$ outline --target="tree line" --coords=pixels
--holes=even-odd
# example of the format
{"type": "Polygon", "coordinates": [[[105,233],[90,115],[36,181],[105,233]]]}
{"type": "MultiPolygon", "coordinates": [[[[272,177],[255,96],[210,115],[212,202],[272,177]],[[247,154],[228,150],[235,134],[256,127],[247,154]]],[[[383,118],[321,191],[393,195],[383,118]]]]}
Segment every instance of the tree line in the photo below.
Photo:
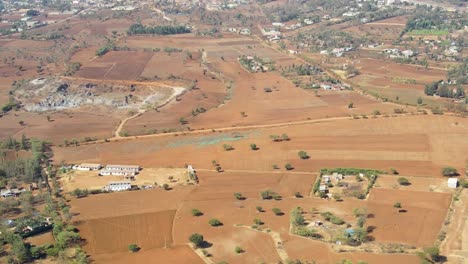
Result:
{"type": "Polygon", "coordinates": [[[137,24],[132,24],[128,30],[127,33],[129,35],[145,34],[160,35],[166,35],[179,34],[190,33],[191,31],[190,29],[185,26],[181,25],[175,25],[153,26],[155,27],[149,26],[145,26],[139,23],[137,24]]]}

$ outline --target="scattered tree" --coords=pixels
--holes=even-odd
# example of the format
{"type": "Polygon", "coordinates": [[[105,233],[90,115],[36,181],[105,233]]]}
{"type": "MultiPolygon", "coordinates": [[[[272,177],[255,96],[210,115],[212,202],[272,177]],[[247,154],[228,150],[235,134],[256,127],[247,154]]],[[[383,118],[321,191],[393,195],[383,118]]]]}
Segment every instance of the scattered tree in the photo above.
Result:
{"type": "Polygon", "coordinates": [[[407,178],[401,177],[399,178],[398,179],[398,183],[403,186],[407,186],[411,184],[407,178]]]}
{"type": "Polygon", "coordinates": [[[245,200],[245,196],[244,198],[241,193],[237,192],[235,194],[234,192],[234,197],[238,200],[245,200]]]}
{"type": "Polygon", "coordinates": [[[203,244],[204,240],[204,239],[203,235],[196,233],[192,234],[189,238],[189,241],[197,248],[201,246],[203,244]]]}
{"type": "Polygon", "coordinates": [[[261,219],[256,218],[253,220],[254,224],[259,225],[263,225],[264,224],[261,220],[261,219]]]}
{"type": "Polygon", "coordinates": [[[457,170],[455,168],[451,167],[444,167],[442,170],[443,177],[444,176],[457,176],[458,174],[457,170]]]}
{"type": "Polygon", "coordinates": [[[231,145],[225,144],[224,143],[223,147],[225,151],[230,151],[234,149],[231,145]]]}
{"type": "Polygon", "coordinates": [[[291,165],[293,164],[288,163],[286,164],[284,165],[286,166],[284,166],[286,170],[292,170],[295,168],[291,165]]]}
{"type": "Polygon", "coordinates": [[[129,245],[128,246],[128,250],[133,253],[138,252],[140,248],[135,244],[131,244],[129,245]]]}
{"type": "Polygon", "coordinates": [[[256,144],[253,143],[251,144],[250,145],[251,150],[258,150],[258,148],[256,144]]]}
{"type": "Polygon", "coordinates": [[[211,218],[213,219],[210,219],[208,223],[210,223],[208,224],[214,227],[217,227],[223,225],[221,221],[215,218],[211,218]]]}
{"type": "Polygon", "coordinates": [[[349,110],[350,109],[354,107],[353,101],[352,103],[351,101],[348,105],[349,110]]]}
{"type": "Polygon", "coordinates": [[[272,212],[276,215],[279,216],[283,215],[282,211],[278,208],[272,208],[272,212]]]}
{"type": "Polygon", "coordinates": [[[191,212],[193,216],[198,216],[196,217],[201,216],[204,214],[199,210],[197,209],[192,209],[191,212]]]}
{"type": "Polygon", "coordinates": [[[298,154],[299,157],[304,160],[307,159],[309,159],[309,154],[308,156],[307,152],[303,151],[299,151],[298,154]]]}
{"type": "Polygon", "coordinates": [[[258,212],[264,212],[263,208],[260,206],[256,206],[257,213],[258,212]]]}
{"type": "Polygon", "coordinates": [[[245,252],[241,247],[237,246],[236,246],[234,251],[238,254],[240,254],[244,252],[245,252]]]}

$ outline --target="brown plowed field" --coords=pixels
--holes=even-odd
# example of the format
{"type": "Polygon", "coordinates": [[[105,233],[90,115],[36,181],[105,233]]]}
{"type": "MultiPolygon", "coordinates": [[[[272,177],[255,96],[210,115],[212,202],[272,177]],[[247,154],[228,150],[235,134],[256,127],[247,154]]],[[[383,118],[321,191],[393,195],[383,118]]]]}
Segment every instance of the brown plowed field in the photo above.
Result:
{"type": "Polygon", "coordinates": [[[77,148],[57,148],[55,159],[58,163],[61,159],[70,162],[134,163],[147,167],[167,167],[171,166],[182,167],[186,162],[198,168],[214,169],[210,161],[217,160],[225,170],[241,170],[274,171],[271,166],[275,164],[283,170],[283,165],[289,161],[298,171],[316,172],[322,167],[368,167],[387,171],[392,167],[398,170],[402,175],[417,176],[439,176],[442,167],[452,165],[462,172],[468,151],[468,140],[465,136],[468,130],[468,122],[464,119],[447,116],[422,115],[420,116],[404,116],[384,118],[351,120],[338,120],[319,123],[259,129],[255,131],[244,131],[240,133],[241,137],[234,133],[210,133],[193,136],[160,136],[103,144],[81,146],[77,148]],[[269,136],[274,134],[279,135],[287,133],[292,140],[285,142],[272,142],[269,136]],[[296,153],[301,150],[307,151],[312,158],[300,161],[296,153]],[[236,148],[232,151],[224,151],[222,144],[229,144],[236,148]],[[249,146],[252,142],[258,145],[259,150],[253,152],[249,146]]]}
{"type": "Polygon", "coordinates": [[[133,243],[138,245],[142,249],[160,248],[172,244],[172,228],[173,218],[175,214],[174,210],[151,213],[137,214],[130,215],[87,220],[78,225],[81,236],[86,239],[85,249],[88,253],[95,254],[119,252],[124,252],[128,251],[128,245],[133,243]]]}
{"type": "Polygon", "coordinates": [[[149,61],[154,56],[152,52],[117,51],[116,51],[111,51],[102,57],[96,58],[91,61],[86,63],[84,67],[77,73],[77,77],[93,79],[125,80],[130,80],[137,79],[141,74],[149,61]]]}
{"type": "Polygon", "coordinates": [[[158,264],[162,263],[181,264],[204,264],[205,262],[198,256],[194,253],[192,249],[185,245],[181,246],[177,246],[168,248],[159,248],[139,251],[137,254],[132,254],[120,252],[116,253],[108,254],[100,254],[92,257],[96,264],[97,263],[107,263],[120,264],[137,263],[158,264]]]}
{"type": "Polygon", "coordinates": [[[372,235],[376,240],[380,241],[401,243],[419,246],[431,246],[435,240],[443,223],[449,205],[451,201],[451,195],[447,193],[424,192],[383,189],[373,189],[369,198],[369,212],[375,216],[368,220],[368,224],[376,227],[372,233],[372,235]],[[392,205],[399,201],[406,212],[400,212],[392,205]]]}

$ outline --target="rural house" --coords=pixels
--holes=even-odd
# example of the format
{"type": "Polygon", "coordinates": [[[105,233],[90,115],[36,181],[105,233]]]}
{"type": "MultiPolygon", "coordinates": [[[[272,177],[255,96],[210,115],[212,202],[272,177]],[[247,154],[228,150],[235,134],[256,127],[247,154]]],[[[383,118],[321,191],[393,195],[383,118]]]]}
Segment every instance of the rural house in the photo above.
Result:
{"type": "Polygon", "coordinates": [[[83,164],[73,166],[72,169],[76,170],[87,171],[98,170],[102,168],[102,166],[101,164],[85,163],[81,163],[83,164]]]}
{"type": "Polygon", "coordinates": [[[109,191],[123,191],[131,189],[131,183],[128,181],[123,181],[121,182],[109,182],[109,184],[103,188],[106,190],[109,191]]]}
{"type": "Polygon", "coordinates": [[[458,179],[456,178],[449,178],[448,181],[448,187],[451,188],[457,188],[458,186],[458,179]]]}

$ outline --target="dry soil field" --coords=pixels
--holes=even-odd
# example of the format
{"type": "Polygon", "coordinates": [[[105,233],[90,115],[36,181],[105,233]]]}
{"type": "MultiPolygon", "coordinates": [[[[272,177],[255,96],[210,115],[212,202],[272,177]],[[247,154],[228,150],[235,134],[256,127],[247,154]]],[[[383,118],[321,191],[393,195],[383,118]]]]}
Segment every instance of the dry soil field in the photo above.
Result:
{"type": "MultiPolygon", "coordinates": [[[[168,210],[176,210],[172,231],[172,246],[185,245],[189,235],[196,232],[203,234],[209,245],[206,249],[214,262],[225,261],[232,263],[273,263],[286,258],[297,258],[315,260],[319,263],[332,263],[344,258],[372,263],[419,263],[419,259],[413,254],[382,254],[380,248],[389,243],[418,247],[429,246],[435,242],[445,219],[451,199],[451,192],[445,188],[446,182],[440,174],[441,167],[451,165],[463,172],[468,145],[463,135],[467,133],[468,125],[465,119],[449,116],[421,115],[360,119],[331,119],[323,122],[244,130],[236,132],[215,132],[200,134],[156,135],[69,148],[55,148],[56,159],[68,162],[134,163],[146,167],[158,167],[181,166],[186,163],[194,165],[197,170],[200,183],[195,186],[177,186],[171,191],[156,190],[97,195],[72,201],[72,210],[80,213],[77,219],[90,227],[85,227],[84,237],[96,241],[91,234],[91,226],[100,224],[103,218],[118,222],[131,217],[136,224],[140,216],[168,210]],[[339,253],[338,248],[326,243],[295,236],[289,233],[289,211],[298,206],[309,212],[314,208],[319,212],[330,211],[354,225],[353,208],[367,208],[370,214],[367,225],[372,227],[370,247],[374,253],[353,252],[339,253]],[[398,176],[384,176],[378,180],[368,199],[345,198],[343,203],[308,197],[319,169],[325,167],[365,167],[388,171],[392,167],[397,169],[401,175],[409,178],[413,185],[394,188],[398,176]],[[259,192],[268,189],[278,192],[283,198],[279,201],[260,200],[259,192]],[[270,233],[252,230],[246,227],[252,225],[254,217],[263,220],[263,230],[271,229],[270,233]],[[291,140],[273,143],[269,135],[287,133],[291,140]],[[207,221],[212,218],[218,218],[224,225],[212,228],[207,221]],[[305,150],[311,157],[307,160],[300,160],[297,156],[298,150],[305,150]],[[225,172],[219,173],[214,170],[212,160],[217,160],[225,172]],[[191,211],[195,207],[204,213],[199,217],[192,216],[191,211]],[[399,201],[406,212],[399,212],[392,205],[399,201]],[[284,216],[275,216],[271,210],[275,207],[284,212],[284,216]],[[282,166],[289,161],[295,169],[287,172],[282,166]],[[232,196],[236,192],[241,192],[246,200],[237,200],[232,196]],[[240,255],[234,252],[235,246],[240,246],[246,251],[240,255]],[[230,144],[235,148],[231,151],[224,151],[222,144],[230,144]],[[254,151],[249,148],[249,143],[255,143],[260,148],[254,151]],[[295,192],[301,193],[305,198],[295,198],[295,192]],[[265,212],[257,212],[256,206],[262,206],[265,212]],[[283,247],[277,248],[277,241],[282,243],[283,247]],[[276,163],[280,169],[271,168],[276,163]],[[106,209],[110,204],[113,210],[106,209]]],[[[151,254],[157,256],[165,254],[158,243],[151,240],[142,242],[142,255],[151,254]]],[[[126,254],[120,252],[126,242],[117,242],[115,253],[97,254],[98,248],[91,256],[97,260],[126,254]]],[[[111,233],[110,229],[102,232],[101,237],[111,233]]],[[[321,219],[318,214],[313,219],[321,219]]]]}

